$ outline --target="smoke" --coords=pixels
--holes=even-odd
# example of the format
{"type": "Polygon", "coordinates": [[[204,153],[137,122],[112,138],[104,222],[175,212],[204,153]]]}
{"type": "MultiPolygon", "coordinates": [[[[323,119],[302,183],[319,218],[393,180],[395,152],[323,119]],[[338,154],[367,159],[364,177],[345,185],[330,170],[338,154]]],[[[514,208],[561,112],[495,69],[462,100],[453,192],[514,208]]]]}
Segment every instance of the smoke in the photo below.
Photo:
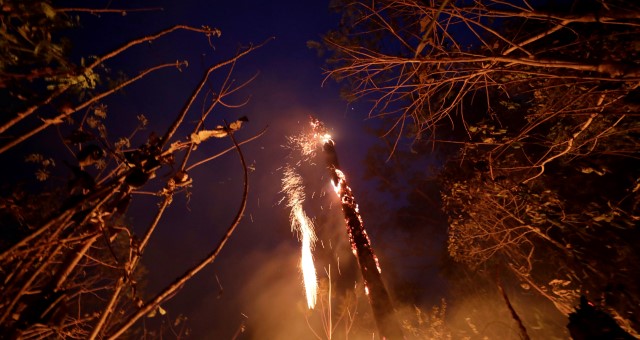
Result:
{"type": "MultiPolygon", "coordinates": [[[[361,280],[356,261],[352,253],[338,199],[333,192],[324,166],[303,161],[295,168],[302,183],[297,183],[305,189],[304,200],[298,200],[315,224],[318,241],[313,252],[316,264],[319,287],[317,306],[314,310],[308,310],[304,287],[301,283],[300,259],[294,236],[272,250],[255,251],[243,256],[242,263],[261,263],[258,269],[251,273],[251,279],[239,288],[243,299],[238,303],[243,306],[243,312],[247,317],[244,321],[245,331],[239,339],[305,339],[318,338],[327,339],[331,327],[333,339],[371,339],[376,330],[361,280]]],[[[285,202],[290,203],[291,197],[283,197],[284,201],[272,208],[286,211],[285,202]]],[[[281,226],[275,228],[282,230],[288,224],[283,220],[281,226]]],[[[286,168],[282,168],[279,172],[286,172],[286,168]]],[[[248,267],[239,263],[237,267],[248,267]]]]}
{"type": "MultiPolygon", "coordinates": [[[[294,236],[279,233],[283,241],[274,248],[250,251],[237,258],[239,268],[252,267],[257,269],[245,276],[249,278],[239,286],[241,312],[235,317],[239,329],[242,324],[245,330],[238,339],[328,339],[328,328],[332,328],[332,339],[372,339],[377,332],[347,235],[339,203],[332,190],[328,176],[321,160],[296,163],[296,170],[304,181],[306,199],[304,210],[316,226],[317,242],[313,252],[315,258],[319,288],[317,305],[314,310],[308,310],[304,287],[301,283],[300,252],[294,236]],[[253,262],[254,266],[240,265],[253,262]]],[[[427,339],[466,338],[515,339],[519,337],[516,327],[494,285],[479,289],[473,284],[473,290],[448,298],[446,307],[413,301],[401,306],[396,298],[395,304],[398,318],[404,325],[406,338],[427,339]]],[[[531,299],[514,296],[512,302],[532,334],[536,334],[535,338],[551,339],[563,334],[563,324],[551,330],[548,308],[534,304],[531,299]]],[[[395,295],[388,282],[399,281],[401,277],[388,277],[395,274],[401,276],[405,274],[393,269],[410,259],[386,259],[382,239],[375,240],[381,234],[380,220],[368,217],[376,214],[363,210],[365,223],[371,232],[374,246],[381,257],[382,267],[391,294],[395,295]]],[[[422,282],[414,282],[416,289],[431,295],[437,295],[428,283],[419,287],[422,282]]],[[[289,228],[284,218],[278,225],[267,226],[281,231],[289,228]]],[[[283,217],[287,211],[284,203],[270,207],[283,212],[283,217]]],[[[269,182],[280,177],[284,169],[279,169],[269,182]]],[[[364,191],[353,187],[357,194],[364,191]]]]}
{"type": "MultiPolygon", "coordinates": [[[[473,292],[471,290],[464,295],[452,298],[451,306],[446,317],[447,324],[456,338],[465,337],[495,339],[520,339],[518,328],[515,320],[511,317],[504,301],[495,286],[484,289],[480,287],[473,292]]],[[[542,300],[534,294],[515,288],[507,291],[511,303],[526,327],[528,335],[533,339],[565,339],[569,338],[566,326],[566,318],[561,314],[549,303],[542,300]]]]}
{"type": "Polygon", "coordinates": [[[304,317],[307,307],[304,289],[300,282],[299,261],[299,249],[291,242],[280,246],[272,251],[266,252],[255,252],[247,256],[243,261],[258,261],[263,264],[256,272],[252,273],[250,281],[246,282],[239,291],[243,292],[240,303],[248,308],[243,312],[247,316],[246,323],[246,331],[240,339],[296,339],[310,338],[309,330],[304,317]]]}
{"type": "MultiPolygon", "coordinates": [[[[319,272],[319,293],[317,307],[312,310],[308,310],[303,287],[300,283],[299,258],[299,250],[294,241],[282,244],[272,251],[256,252],[247,255],[242,261],[247,262],[259,261],[263,265],[251,275],[251,280],[238,288],[242,293],[241,305],[246,306],[242,312],[247,316],[245,320],[245,331],[238,339],[316,339],[316,334],[322,339],[327,339],[329,309],[331,309],[333,334],[331,339],[371,339],[376,329],[364,291],[363,285],[352,281],[347,285],[343,267],[339,271],[335,264],[330,266],[332,288],[329,301],[329,265],[323,265],[319,272]],[[335,288],[339,281],[345,289],[341,291],[335,288]]],[[[344,253],[353,258],[346,244],[344,253]]],[[[344,262],[350,261],[348,256],[344,262]]]]}

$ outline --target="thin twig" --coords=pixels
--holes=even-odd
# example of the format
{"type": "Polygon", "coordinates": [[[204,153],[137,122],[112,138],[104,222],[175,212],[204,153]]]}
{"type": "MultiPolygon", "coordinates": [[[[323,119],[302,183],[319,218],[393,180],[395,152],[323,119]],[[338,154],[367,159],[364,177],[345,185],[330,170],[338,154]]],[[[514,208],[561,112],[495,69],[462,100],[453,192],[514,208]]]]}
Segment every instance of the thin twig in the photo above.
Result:
{"type": "Polygon", "coordinates": [[[158,11],[162,11],[165,9],[162,7],[150,7],[148,8],[143,8],[121,9],[106,9],[84,8],[58,8],[54,11],[64,13],[73,12],[87,12],[92,14],[97,13],[122,13],[123,15],[129,12],[139,12],[158,11]]]}
{"type": "MultiPolygon", "coordinates": [[[[185,169],[187,172],[191,170],[196,167],[208,162],[221,156],[225,154],[230,151],[234,150],[236,146],[233,146],[205,159],[202,160],[195,163],[191,165],[185,169]]],[[[242,145],[244,144],[252,141],[263,136],[266,132],[268,128],[268,126],[264,128],[254,136],[249,138],[246,140],[239,142],[238,145],[242,145]]]]}
{"type": "Polygon", "coordinates": [[[205,258],[196,265],[190,269],[177,279],[170,285],[148,302],[144,304],[144,306],[127,318],[127,321],[111,334],[108,339],[114,340],[121,336],[124,332],[132,326],[137,320],[146,315],[169,297],[173,295],[184,286],[185,283],[208,265],[214,262],[218,255],[233,233],[243,217],[247,202],[249,186],[248,179],[248,169],[242,152],[232,133],[228,133],[238,153],[243,169],[243,179],[244,181],[242,199],[239,209],[233,221],[227,231],[214,250],[205,258]]]}
{"type": "Polygon", "coordinates": [[[496,276],[496,280],[497,286],[513,319],[516,321],[520,334],[521,340],[530,340],[527,330],[523,323],[521,319],[513,307],[503,287],[500,279],[497,273],[496,276]]]}
{"type": "Polygon", "coordinates": [[[74,113],[85,108],[98,101],[141,79],[150,73],[168,67],[179,67],[182,63],[177,62],[173,63],[169,63],[156,66],[142,72],[137,76],[130,79],[105,92],[92,97],[91,99],[73,108],[67,110],[53,118],[43,120],[42,124],[28,132],[24,133],[10,142],[0,147],[0,154],[12,148],[38,133],[55,124],[62,124],[64,120],[74,113]]]}
{"type": "MultiPolygon", "coordinates": [[[[206,34],[208,36],[220,36],[221,32],[217,29],[212,29],[207,27],[199,28],[183,25],[177,25],[153,35],[133,40],[127,43],[121,47],[95,60],[94,62],[84,69],[85,73],[92,70],[106,61],[122,53],[128,49],[134,46],[151,41],[153,41],[163,36],[178,30],[184,30],[202,33],[206,34]]],[[[72,84],[67,84],[62,86],[52,93],[40,103],[34,105],[19,113],[13,118],[1,126],[0,127],[0,134],[4,133],[7,129],[34,113],[38,109],[47,105],[53,100],[72,87],[72,84]]]]}
{"type": "Polygon", "coordinates": [[[233,63],[255,50],[263,46],[273,38],[270,38],[255,46],[252,45],[244,51],[240,52],[230,59],[219,63],[210,67],[207,71],[200,83],[187,102],[176,119],[174,121],[168,129],[166,133],[162,136],[161,141],[159,146],[161,149],[165,147],[169,141],[173,136],[181,124],[191,107],[197,96],[198,96],[205,85],[211,73],[216,70],[222,67],[233,63]]]}

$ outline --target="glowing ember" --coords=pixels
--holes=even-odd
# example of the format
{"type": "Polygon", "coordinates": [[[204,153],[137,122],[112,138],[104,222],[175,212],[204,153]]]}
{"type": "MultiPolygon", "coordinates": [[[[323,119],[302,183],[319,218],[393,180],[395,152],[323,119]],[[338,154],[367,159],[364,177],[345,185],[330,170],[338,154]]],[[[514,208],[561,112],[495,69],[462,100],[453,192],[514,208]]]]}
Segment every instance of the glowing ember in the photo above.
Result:
{"type": "Polygon", "coordinates": [[[376,255],[374,253],[374,258],[377,270],[378,270],[378,273],[381,273],[382,271],[380,266],[379,261],[376,255]]]}
{"type": "MultiPolygon", "coordinates": [[[[348,186],[345,174],[340,170],[334,141],[323,124],[311,116],[311,125],[313,133],[305,133],[292,137],[288,137],[288,148],[299,152],[302,159],[294,163],[299,166],[302,161],[312,161],[318,150],[323,150],[333,187],[340,201],[348,236],[354,254],[358,262],[365,286],[365,292],[368,297],[381,338],[396,339],[403,339],[402,329],[395,318],[393,306],[381,278],[381,272],[378,260],[374,253],[355,199],[352,189],[348,186]]],[[[301,176],[288,164],[284,169],[284,176],[282,180],[283,191],[288,198],[287,205],[291,210],[290,217],[292,229],[298,232],[298,236],[302,243],[302,249],[300,266],[302,270],[308,305],[310,309],[315,307],[317,292],[317,279],[311,251],[316,238],[312,223],[306,215],[302,207],[305,197],[301,176]]]]}
{"type": "MultiPolygon", "coordinates": [[[[316,303],[318,285],[317,284],[317,280],[315,268],[311,251],[313,242],[311,236],[315,237],[315,235],[310,235],[304,232],[302,234],[302,243],[301,260],[300,264],[302,271],[308,307],[312,310],[316,303]]],[[[309,228],[311,233],[314,231],[309,228]]]]}
{"type": "Polygon", "coordinates": [[[283,191],[288,197],[287,206],[291,208],[290,219],[292,231],[296,231],[302,243],[300,264],[303,275],[304,285],[306,293],[308,308],[313,309],[316,303],[317,292],[318,286],[316,272],[311,251],[316,240],[316,237],[312,221],[308,218],[303,209],[302,205],[305,199],[304,188],[301,177],[291,167],[287,166],[284,170],[284,175],[282,182],[283,191]]]}
{"type": "Polygon", "coordinates": [[[303,161],[309,161],[314,158],[318,149],[318,137],[314,134],[304,133],[304,132],[294,136],[287,136],[287,143],[286,148],[294,151],[298,151],[303,161]]]}
{"type": "Polygon", "coordinates": [[[320,121],[312,117],[311,123],[314,133],[314,137],[319,141],[324,152],[333,187],[340,201],[352,250],[357,259],[365,285],[365,292],[368,297],[381,338],[396,339],[403,339],[402,329],[395,318],[392,304],[380,275],[381,271],[378,260],[374,253],[355,199],[352,189],[348,186],[345,174],[340,169],[334,142],[324,126],[320,121]]]}

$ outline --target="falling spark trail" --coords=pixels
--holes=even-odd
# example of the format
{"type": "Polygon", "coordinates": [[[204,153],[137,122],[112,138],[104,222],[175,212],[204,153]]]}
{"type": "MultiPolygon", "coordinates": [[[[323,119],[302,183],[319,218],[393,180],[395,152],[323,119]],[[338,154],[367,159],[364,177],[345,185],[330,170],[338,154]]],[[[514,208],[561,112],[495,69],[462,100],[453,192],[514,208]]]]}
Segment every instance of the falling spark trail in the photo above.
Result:
{"type": "Polygon", "coordinates": [[[324,126],[319,120],[313,118],[311,123],[316,140],[320,139],[322,148],[325,154],[332,184],[341,204],[353,253],[356,257],[364,280],[366,294],[368,297],[381,338],[391,339],[395,340],[404,338],[401,327],[395,317],[393,307],[387,291],[382,280],[380,267],[363,224],[359,209],[352,191],[347,182],[346,177],[340,169],[334,142],[324,126]]]}
{"type": "Polygon", "coordinates": [[[313,309],[316,303],[318,285],[315,267],[313,262],[312,249],[316,239],[312,221],[307,216],[302,207],[305,198],[304,189],[300,175],[295,172],[290,166],[286,166],[284,170],[284,175],[282,182],[283,191],[287,197],[287,206],[291,208],[290,219],[292,230],[297,232],[302,244],[301,247],[301,259],[300,263],[306,295],[308,308],[313,309]]]}

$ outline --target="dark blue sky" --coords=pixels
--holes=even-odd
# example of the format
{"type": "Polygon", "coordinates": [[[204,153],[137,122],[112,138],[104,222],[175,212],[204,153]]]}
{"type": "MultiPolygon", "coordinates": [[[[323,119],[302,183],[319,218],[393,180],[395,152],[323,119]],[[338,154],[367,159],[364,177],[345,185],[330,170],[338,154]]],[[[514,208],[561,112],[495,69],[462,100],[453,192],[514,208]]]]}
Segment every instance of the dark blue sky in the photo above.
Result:
{"type": "MultiPolygon", "coordinates": [[[[109,101],[110,129],[113,134],[126,133],[138,114],[144,114],[152,121],[147,131],[162,134],[195,88],[207,67],[219,61],[232,57],[240,47],[260,43],[274,36],[268,44],[237,63],[233,77],[240,83],[259,73],[258,77],[235,97],[238,103],[249,97],[249,103],[240,109],[216,109],[204,126],[209,127],[247,115],[249,123],[235,136],[244,140],[269,125],[268,134],[242,148],[246,159],[256,169],[250,175],[250,199],[245,218],[215,263],[188,284],[164,307],[174,319],[179,314],[187,315],[194,339],[229,339],[244,322],[247,328],[244,338],[307,338],[311,335],[305,320],[304,298],[298,270],[298,243],[288,224],[288,211],[284,205],[277,205],[281,198],[279,168],[286,163],[285,136],[296,134],[307,124],[307,116],[312,114],[323,120],[334,136],[340,160],[357,197],[380,203],[387,198],[376,192],[363,180],[365,152],[377,138],[364,130],[371,127],[366,107],[349,105],[339,97],[339,85],[330,80],[323,87],[322,58],[306,46],[307,40],[319,40],[322,34],[337,26],[339,17],[330,11],[328,2],[322,1],[116,1],[108,1],[110,8],[164,7],[164,11],[119,14],[81,15],[81,33],[74,33],[76,55],[101,55],[131,39],[154,33],[176,24],[217,27],[223,36],[212,39],[213,49],[202,35],[190,32],[177,32],[149,44],[137,47],[107,64],[114,70],[124,70],[131,76],[153,65],[180,60],[189,60],[189,67],[180,72],[173,69],[158,72],[109,101]],[[220,292],[218,279],[224,290],[220,292]]],[[[227,228],[240,202],[242,175],[237,155],[230,152],[218,160],[193,170],[194,185],[189,200],[179,193],[162,221],[145,254],[145,264],[149,270],[148,291],[152,295],[213,249],[227,228]]],[[[347,252],[341,263],[347,268],[350,260],[340,210],[317,209],[317,205],[328,204],[318,199],[312,203],[322,216],[318,216],[326,243],[347,252]]],[[[139,196],[129,210],[133,229],[141,233],[151,220],[157,197],[139,196]]],[[[193,159],[200,159],[231,146],[227,139],[200,146],[193,159]]],[[[311,173],[309,181],[321,190],[330,188],[321,170],[311,173]]],[[[376,229],[384,228],[367,218],[375,215],[362,213],[376,247],[376,229]]],[[[192,111],[182,132],[190,131],[200,112],[192,111]]],[[[214,87],[225,73],[220,72],[210,84],[214,87]]],[[[204,100],[201,96],[194,107],[199,108],[204,100]]],[[[382,256],[382,266],[389,262],[382,256]]]]}

